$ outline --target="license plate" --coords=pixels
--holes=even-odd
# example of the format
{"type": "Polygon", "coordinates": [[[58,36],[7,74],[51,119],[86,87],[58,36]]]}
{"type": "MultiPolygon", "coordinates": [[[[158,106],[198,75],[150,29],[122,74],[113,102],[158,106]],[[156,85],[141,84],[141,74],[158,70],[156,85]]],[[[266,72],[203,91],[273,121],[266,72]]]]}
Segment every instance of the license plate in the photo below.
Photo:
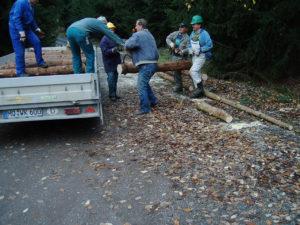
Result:
{"type": "Polygon", "coordinates": [[[13,110],[5,111],[3,113],[3,118],[6,119],[14,119],[27,118],[38,117],[42,117],[43,115],[43,110],[41,109],[15,109],[17,110],[13,110]]]}

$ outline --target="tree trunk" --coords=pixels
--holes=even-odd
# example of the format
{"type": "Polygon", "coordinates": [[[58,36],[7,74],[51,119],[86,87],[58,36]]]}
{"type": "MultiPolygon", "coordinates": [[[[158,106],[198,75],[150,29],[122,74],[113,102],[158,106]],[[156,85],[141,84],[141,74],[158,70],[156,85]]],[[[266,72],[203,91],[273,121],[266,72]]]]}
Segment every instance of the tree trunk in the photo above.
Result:
{"type": "MultiPolygon", "coordinates": [[[[162,63],[158,63],[158,68],[157,72],[173,71],[178,70],[186,70],[191,68],[192,64],[191,62],[186,60],[181,60],[183,61],[170,62],[162,63]]],[[[131,63],[124,62],[126,63],[120,64],[118,66],[118,73],[121,74],[134,73],[138,73],[138,68],[136,67],[131,63]]]]}
{"type": "MultiPolygon", "coordinates": [[[[66,65],[64,66],[51,66],[47,68],[40,68],[36,67],[32,68],[26,68],[25,72],[28,74],[36,76],[43,75],[54,75],[67,74],[71,74],[73,73],[73,69],[72,65],[66,65]]],[[[12,77],[16,76],[16,74],[15,69],[7,69],[5,70],[0,70],[0,77],[12,77]]]]}
{"type": "Polygon", "coordinates": [[[216,100],[228,105],[246,112],[255,116],[263,119],[267,121],[277,125],[286,129],[291,130],[293,129],[293,126],[290,125],[274,118],[267,115],[259,111],[256,111],[248,107],[244,106],[237,102],[235,102],[219,96],[213,93],[206,90],[205,91],[205,95],[209,98],[216,100]]]}

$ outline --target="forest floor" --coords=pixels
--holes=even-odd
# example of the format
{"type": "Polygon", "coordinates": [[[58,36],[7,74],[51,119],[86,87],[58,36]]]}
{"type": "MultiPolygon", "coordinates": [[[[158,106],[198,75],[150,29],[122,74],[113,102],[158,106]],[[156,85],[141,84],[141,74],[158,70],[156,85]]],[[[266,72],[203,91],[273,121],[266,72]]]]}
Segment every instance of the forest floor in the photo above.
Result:
{"type": "Polygon", "coordinates": [[[289,131],[223,104],[207,99],[210,104],[223,109],[233,116],[233,122],[228,124],[197,110],[191,100],[183,95],[172,94],[172,84],[155,75],[151,82],[160,104],[151,114],[136,117],[134,113],[138,108],[138,97],[136,91],[136,75],[130,74],[119,78],[119,95],[123,98],[116,102],[111,102],[107,95],[106,75],[102,75],[105,126],[101,126],[94,120],[86,120],[28,123],[0,126],[0,224],[84,224],[117,225],[154,225],[245,224],[249,225],[260,224],[300,224],[299,196],[300,188],[300,110],[299,99],[293,95],[283,94],[271,88],[256,86],[248,82],[226,81],[209,78],[204,85],[210,91],[249,106],[293,125],[295,130],[289,131]]]}

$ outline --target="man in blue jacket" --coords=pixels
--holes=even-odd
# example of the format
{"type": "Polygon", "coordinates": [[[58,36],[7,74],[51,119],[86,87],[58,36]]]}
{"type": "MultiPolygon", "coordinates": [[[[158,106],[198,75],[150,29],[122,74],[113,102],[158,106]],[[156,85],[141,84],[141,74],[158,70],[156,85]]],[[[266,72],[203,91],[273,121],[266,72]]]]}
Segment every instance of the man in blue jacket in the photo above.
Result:
{"type": "Polygon", "coordinates": [[[192,55],[192,62],[193,62],[192,66],[190,70],[190,74],[194,83],[195,88],[196,88],[190,97],[193,98],[198,98],[203,96],[204,94],[204,90],[201,75],[201,70],[206,60],[211,58],[211,50],[213,46],[212,40],[211,40],[210,36],[207,31],[202,28],[203,18],[199,15],[195,15],[192,19],[191,23],[193,27],[193,31],[190,36],[190,41],[189,54],[192,55]]]}
{"type": "MultiPolygon", "coordinates": [[[[117,84],[118,78],[117,65],[121,63],[121,59],[118,50],[116,42],[110,39],[105,35],[101,40],[100,45],[101,51],[102,49],[103,62],[105,71],[107,74],[107,79],[109,90],[109,98],[113,101],[115,101],[120,98],[117,94],[117,84]]],[[[113,23],[109,22],[108,21],[107,26],[107,27],[114,32],[115,32],[116,27],[113,23]]]]}
{"type": "Polygon", "coordinates": [[[132,35],[125,43],[125,47],[132,55],[134,65],[138,67],[139,72],[137,85],[138,93],[140,100],[140,110],[135,114],[139,115],[146,114],[151,111],[151,107],[155,107],[157,105],[158,101],[153,92],[149,84],[151,78],[157,70],[157,64],[159,56],[155,40],[151,33],[146,29],[147,23],[145,19],[137,19],[135,28],[137,32],[132,35]]]}
{"type": "Polygon", "coordinates": [[[39,2],[38,0],[17,0],[13,5],[10,12],[9,17],[9,30],[12,43],[15,52],[16,70],[16,74],[18,77],[27,76],[25,72],[25,46],[26,42],[30,43],[34,48],[35,55],[38,66],[44,68],[48,67],[42,57],[42,52],[41,43],[38,37],[35,33],[36,31],[41,37],[45,35],[38,26],[34,18],[34,13],[33,6],[39,2]]]}
{"type": "Polygon", "coordinates": [[[100,35],[104,34],[105,35],[116,43],[120,45],[124,45],[124,41],[115,34],[110,30],[108,29],[106,25],[98,19],[94,18],[84,18],[70,25],[67,30],[67,37],[71,48],[73,59],[73,69],[75,74],[82,73],[82,69],[81,50],[82,50],[86,57],[86,73],[94,73],[95,70],[94,65],[95,55],[92,42],[91,43],[90,38],[94,37],[96,38],[100,38],[100,35]]]}

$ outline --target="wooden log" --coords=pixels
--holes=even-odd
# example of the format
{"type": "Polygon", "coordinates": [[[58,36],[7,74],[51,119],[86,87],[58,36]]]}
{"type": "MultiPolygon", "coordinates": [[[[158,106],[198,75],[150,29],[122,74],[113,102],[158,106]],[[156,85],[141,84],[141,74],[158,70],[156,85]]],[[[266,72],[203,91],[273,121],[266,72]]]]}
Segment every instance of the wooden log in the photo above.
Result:
{"type": "Polygon", "coordinates": [[[219,96],[213,93],[206,90],[205,89],[205,94],[207,97],[223,103],[246,112],[250,114],[260,118],[277,125],[281,127],[289,130],[293,130],[293,126],[290,125],[265,114],[259,111],[254,110],[237,102],[235,102],[219,96]]]}
{"type": "Polygon", "coordinates": [[[228,123],[232,122],[233,118],[233,117],[223,110],[215,107],[208,104],[202,100],[192,100],[195,102],[196,106],[196,107],[199,111],[203,111],[209,114],[210,115],[220,119],[228,123]]]}
{"type": "MultiPolygon", "coordinates": [[[[40,68],[36,67],[32,68],[26,68],[25,72],[28,74],[36,76],[43,75],[54,75],[67,74],[71,74],[73,73],[73,69],[72,65],[66,65],[64,66],[51,66],[47,68],[40,68]]],[[[12,77],[16,76],[16,74],[15,69],[8,69],[6,70],[0,70],[0,77],[12,77]]]]}
{"type": "Polygon", "coordinates": [[[166,73],[163,73],[159,72],[155,74],[157,75],[163,79],[167,80],[173,83],[175,82],[174,79],[174,77],[166,73]]]}
{"type": "MultiPolygon", "coordinates": [[[[51,60],[47,61],[47,65],[50,66],[57,66],[68,65],[72,65],[72,60],[70,59],[65,59],[59,60],[55,59],[57,60],[51,60]]],[[[0,70],[7,69],[15,69],[16,66],[15,63],[8,63],[1,66],[0,65],[0,70]]],[[[29,60],[31,61],[26,61],[26,65],[25,66],[26,68],[30,68],[37,67],[37,65],[35,61],[33,61],[29,60]]],[[[83,63],[85,63],[85,60],[83,60],[83,63]]]]}
{"type": "MultiPolygon", "coordinates": [[[[228,123],[232,122],[233,118],[233,117],[223,110],[210,105],[202,100],[196,99],[195,99],[192,101],[196,104],[196,108],[200,111],[203,111],[209,114],[210,115],[220,119],[228,123]]],[[[159,73],[161,72],[157,73],[158,76],[173,83],[174,83],[174,78],[172,75],[165,73],[159,73]]],[[[183,83],[184,88],[189,88],[189,85],[185,83],[183,83]]]]}
{"type": "MultiPolygon", "coordinates": [[[[192,65],[193,64],[189,61],[185,60],[181,61],[171,62],[162,63],[158,63],[158,72],[172,71],[179,70],[184,70],[189,69],[192,65]]],[[[126,63],[120,64],[118,65],[118,69],[117,69],[119,74],[124,74],[124,75],[128,73],[138,73],[138,68],[136,67],[131,63],[130,63],[124,62],[126,63]]]]}

